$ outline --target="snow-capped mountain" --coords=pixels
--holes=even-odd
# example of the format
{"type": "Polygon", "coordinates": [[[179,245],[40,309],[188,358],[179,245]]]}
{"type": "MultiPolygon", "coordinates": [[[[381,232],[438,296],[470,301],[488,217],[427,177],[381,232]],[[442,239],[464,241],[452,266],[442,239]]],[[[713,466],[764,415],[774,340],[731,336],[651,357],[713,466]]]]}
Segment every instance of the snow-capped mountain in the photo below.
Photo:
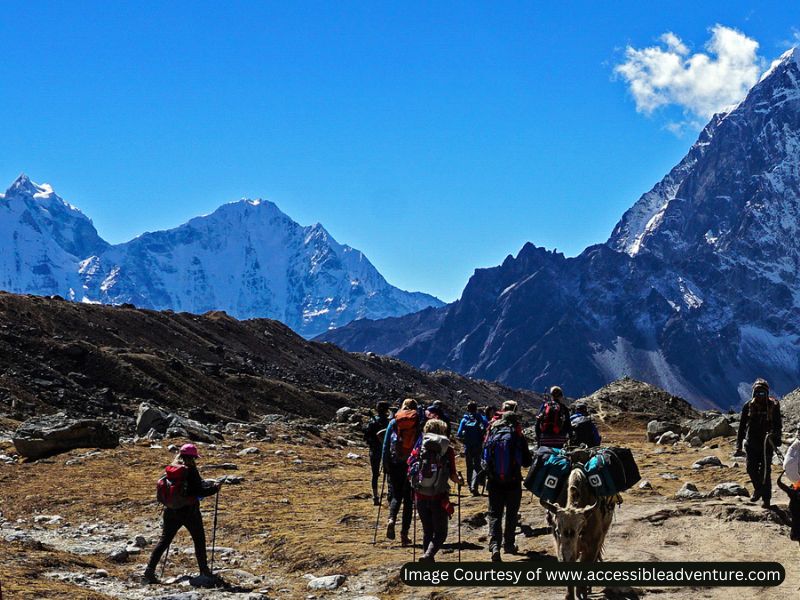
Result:
{"type": "Polygon", "coordinates": [[[144,308],[197,312],[221,309],[238,318],[265,317],[279,319],[303,335],[312,336],[359,318],[379,318],[401,315],[443,304],[431,295],[403,291],[390,285],[360,251],[337,243],[320,224],[303,228],[268,201],[244,200],[224,205],[210,215],[193,219],[176,229],[144,234],[129,242],[112,246],[102,240],[88,218],[57,196],[48,185],[36,185],[23,174],[0,199],[0,290],[43,295],[57,294],[73,300],[119,304],[128,302],[144,308]]]}
{"type": "Polygon", "coordinates": [[[528,245],[497,268],[477,270],[458,301],[424,319],[411,315],[372,324],[356,323],[322,337],[352,350],[372,350],[366,331],[391,353],[427,368],[449,368],[471,375],[538,390],[553,383],[563,384],[570,395],[583,395],[624,374],[653,383],[702,405],[733,406],[749,395],[751,382],[760,375],[768,378],[778,393],[787,393],[800,383],[800,67],[800,52],[795,49],[781,56],[736,108],[715,116],[680,163],[625,213],[606,244],[590,247],[573,259],[528,245]],[[408,323],[409,336],[403,341],[395,335],[408,323]],[[393,332],[391,336],[377,334],[381,329],[393,332]]]}

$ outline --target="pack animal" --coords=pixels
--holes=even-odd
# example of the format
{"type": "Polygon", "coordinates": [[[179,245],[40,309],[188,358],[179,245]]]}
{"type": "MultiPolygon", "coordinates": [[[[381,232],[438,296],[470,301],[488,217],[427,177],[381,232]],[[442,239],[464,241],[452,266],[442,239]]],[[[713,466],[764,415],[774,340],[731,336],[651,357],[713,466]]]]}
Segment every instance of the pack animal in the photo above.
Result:
{"type": "MultiPolygon", "coordinates": [[[[557,505],[546,500],[541,500],[541,504],[547,509],[547,521],[553,532],[556,553],[560,562],[596,562],[601,560],[604,542],[613,518],[614,508],[613,498],[598,498],[594,494],[584,471],[580,468],[574,468],[570,473],[567,484],[557,505]]],[[[577,597],[582,600],[587,598],[591,590],[584,586],[568,586],[566,600],[574,600],[577,590],[577,597]]]]}

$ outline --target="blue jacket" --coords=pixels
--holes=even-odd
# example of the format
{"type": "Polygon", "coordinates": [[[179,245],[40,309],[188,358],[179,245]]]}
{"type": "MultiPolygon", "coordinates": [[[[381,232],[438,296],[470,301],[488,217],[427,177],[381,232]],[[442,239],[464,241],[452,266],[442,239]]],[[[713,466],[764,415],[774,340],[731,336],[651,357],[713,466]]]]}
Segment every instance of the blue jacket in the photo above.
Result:
{"type": "Polygon", "coordinates": [[[482,446],[484,434],[488,426],[488,421],[485,416],[480,413],[470,414],[472,413],[466,413],[460,422],[457,432],[456,437],[464,442],[468,449],[480,448],[482,446]],[[465,439],[465,424],[474,419],[477,420],[481,432],[480,437],[472,440],[465,439]]]}

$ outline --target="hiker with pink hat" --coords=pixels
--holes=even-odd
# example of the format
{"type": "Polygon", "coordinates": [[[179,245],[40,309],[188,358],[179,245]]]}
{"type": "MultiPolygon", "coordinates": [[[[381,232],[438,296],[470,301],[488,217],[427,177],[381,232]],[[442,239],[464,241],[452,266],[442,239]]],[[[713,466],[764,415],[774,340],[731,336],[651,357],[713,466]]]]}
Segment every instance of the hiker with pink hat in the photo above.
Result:
{"type": "Polygon", "coordinates": [[[218,493],[220,486],[217,482],[202,479],[195,461],[200,458],[197,446],[188,442],[181,447],[172,463],[165,468],[165,473],[157,482],[157,499],[164,507],[161,539],[153,550],[143,576],[143,582],[149,584],[158,583],[155,571],[157,564],[182,526],[187,528],[194,542],[195,552],[201,576],[213,579],[213,575],[207,564],[206,539],[199,502],[200,498],[210,496],[218,493]]]}

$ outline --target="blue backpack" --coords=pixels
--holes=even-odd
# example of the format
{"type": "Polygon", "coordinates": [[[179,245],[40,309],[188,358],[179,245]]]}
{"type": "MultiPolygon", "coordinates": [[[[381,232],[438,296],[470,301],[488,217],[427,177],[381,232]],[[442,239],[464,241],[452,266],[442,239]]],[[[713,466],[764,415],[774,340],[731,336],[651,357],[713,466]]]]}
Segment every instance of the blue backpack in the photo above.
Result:
{"type": "Polygon", "coordinates": [[[462,431],[464,443],[467,447],[472,448],[478,447],[482,444],[485,430],[485,425],[477,415],[468,414],[463,417],[467,420],[462,424],[462,431]]]}
{"type": "Polygon", "coordinates": [[[493,481],[504,482],[512,481],[522,462],[522,456],[513,427],[506,425],[496,425],[491,428],[483,449],[482,463],[489,479],[493,481]]]}

